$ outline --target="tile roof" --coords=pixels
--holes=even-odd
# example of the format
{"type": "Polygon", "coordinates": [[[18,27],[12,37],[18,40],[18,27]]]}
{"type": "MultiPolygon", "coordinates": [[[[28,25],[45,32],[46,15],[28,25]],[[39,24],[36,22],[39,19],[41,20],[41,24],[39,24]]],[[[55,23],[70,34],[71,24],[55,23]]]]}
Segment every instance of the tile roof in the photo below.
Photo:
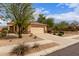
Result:
{"type": "Polygon", "coordinates": [[[31,24],[42,25],[48,26],[46,25],[48,24],[44,24],[37,22],[31,22],[31,24]]]}

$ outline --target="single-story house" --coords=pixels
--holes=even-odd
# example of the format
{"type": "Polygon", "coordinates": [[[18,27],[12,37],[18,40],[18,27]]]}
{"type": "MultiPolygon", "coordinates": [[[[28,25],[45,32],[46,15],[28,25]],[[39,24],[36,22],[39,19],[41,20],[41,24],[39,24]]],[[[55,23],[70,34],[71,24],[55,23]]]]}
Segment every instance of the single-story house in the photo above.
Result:
{"type": "MultiPolygon", "coordinates": [[[[29,26],[28,27],[27,32],[30,33],[46,33],[47,31],[47,25],[45,24],[40,23],[36,22],[31,22],[29,26]]],[[[14,26],[15,25],[11,22],[9,22],[8,24],[7,22],[9,32],[13,32],[11,33],[18,31],[18,28],[14,26]]],[[[24,33],[25,33],[25,32],[24,31],[24,33]]]]}
{"type": "Polygon", "coordinates": [[[31,22],[29,26],[28,27],[28,32],[33,33],[46,33],[47,31],[47,25],[45,24],[40,23],[36,22],[31,22]]]}
{"type": "MultiPolygon", "coordinates": [[[[24,33],[27,33],[25,32],[30,33],[43,33],[47,32],[47,25],[45,24],[40,23],[32,21],[31,23],[30,21],[30,24],[27,29],[27,32],[26,29],[24,33]]],[[[13,33],[17,33],[15,32],[18,31],[18,26],[17,28],[11,20],[5,23],[3,22],[6,22],[2,19],[5,17],[1,16],[0,15],[0,20],[1,24],[0,27],[0,31],[1,31],[3,27],[8,27],[9,32],[13,33]],[[1,28],[1,26],[2,26],[2,27],[1,28]]]]}

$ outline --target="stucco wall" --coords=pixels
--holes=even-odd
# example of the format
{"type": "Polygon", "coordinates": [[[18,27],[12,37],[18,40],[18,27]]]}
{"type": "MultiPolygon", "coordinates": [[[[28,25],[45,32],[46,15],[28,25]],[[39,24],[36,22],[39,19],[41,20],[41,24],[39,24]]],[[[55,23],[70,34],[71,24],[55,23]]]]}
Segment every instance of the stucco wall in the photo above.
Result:
{"type": "Polygon", "coordinates": [[[43,33],[47,32],[47,26],[43,25],[36,25],[34,24],[33,26],[33,24],[28,27],[28,32],[33,33],[33,32],[38,33],[43,33]]]}

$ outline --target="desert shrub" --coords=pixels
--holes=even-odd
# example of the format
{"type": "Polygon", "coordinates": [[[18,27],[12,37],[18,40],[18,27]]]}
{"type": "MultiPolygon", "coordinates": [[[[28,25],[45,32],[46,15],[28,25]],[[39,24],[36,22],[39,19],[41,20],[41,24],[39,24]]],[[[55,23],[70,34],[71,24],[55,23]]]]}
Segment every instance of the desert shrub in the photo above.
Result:
{"type": "Polygon", "coordinates": [[[53,32],[48,30],[47,32],[50,34],[53,32]]]}
{"type": "Polygon", "coordinates": [[[53,33],[53,35],[56,35],[56,33],[53,33]]]}
{"type": "Polygon", "coordinates": [[[55,31],[54,30],[53,35],[56,35],[57,33],[57,31],[55,31]]]}
{"type": "Polygon", "coordinates": [[[2,37],[5,37],[7,34],[7,30],[3,30],[2,33],[2,37]]]}
{"type": "Polygon", "coordinates": [[[36,37],[38,36],[34,36],[34,39],[38,38],[36,37]]]}
{"type": "Polygon", "coordinates": [[[32,32],[29,36],[30,37],[34,36],[33,35],[32,32]]]}
{"type": "Polygon", "coordinates": [[[0,31],[0,38],[3,37],[5,37],[7,35],[8,29],[7,28],[3,28],[2,31],[1,33],[0,31]]]}
{"type": "Polygon", "coordinates": [[[35,43],[32,48],[38,48],[39,46],[39,44],[35,43]]]}
{"type": "Polygon", "coordinates": [[[59,33],[58,31],[58,36],[63,36],[64,34],[63,30],[62,32],[61,30],[59,33]]]}
{"type": "Polygon", "coordinates": [[[21,45],[14,47],[11,53],[13,56],[14,54],[18,56],[22,56],[25,55],[26,50],[28,52],[29,49],[28,46],[22,45],[21,43],[21,45]]]}
{"type": "Polygon", "coordinates": [[[62,31],[59,32],[62,33],[64,36],[64,32],[62,31]]]}
{"type": "Polygon", "coordinates": [[[0,39],[2,37],[2,33],[0,31],[0,39]]]}
{"type": "Polygon", "coordinates": [[[62,33],[58,33],[58,36],[62,36],[62,33]]]}

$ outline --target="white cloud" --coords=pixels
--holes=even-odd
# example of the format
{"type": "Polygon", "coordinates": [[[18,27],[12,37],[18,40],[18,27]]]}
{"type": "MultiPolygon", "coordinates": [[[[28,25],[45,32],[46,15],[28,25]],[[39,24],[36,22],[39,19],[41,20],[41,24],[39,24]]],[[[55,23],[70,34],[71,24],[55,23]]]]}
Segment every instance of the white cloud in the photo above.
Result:
{"type": "Polygon", "coordinates": [[[65,3],[60,3],[55,6],[57,7],[65,5],[63,4],[65,3]]]}
{"type": "Polygon", "coordinates": [[[51,13],[43,8],[36,8],[35,10],[35,14],[34,12],[35,19],[37,19],[39,14],[47,14],[47,18],[54,18],[56,22],[65,21],[69,22],[74,21],[74,20],[79,22],[79,4],[71,3],[62,3],[61,5],[61,3],[55,6],[58,7],[63,6],[64,9],[64,5],[68,6],[69,8],[73,8],[73,12],[69,12],[58,14],[49,14],[51,13]]]}
{"type": "Polygon", "coordinates": [[[60,4],[56,5],[56,7],[63,6],[64,6],[64,5],[69,7],[70,8],[74,8],[79,7],[79,4],[77,3],[58,3],[60,4]]]}
{"type": "Polygon", "coordinates": [[[68,6],[68,8],[73,8],[73,12],[77,12],[75,13],[79,14],[79,3],[60,3],[55,7],[59,7],[62,6],[60,7],[68,6]]]}
{"type": "Polygon", "coordinates": [[[34,14],[33,14],[35,19],[37,19],[39,14],[47,14],[51,13],[43,8],[36,8],[34,14]]]}
{"type": "Polygon", "coordinates": [[[0,27],[6,27],[7,26],[7,22],[0,19],[0,27]]]}
{"type": "Polygon", "coordinates": [[[69,7],[70,8],[75,8],[79,7],[79,4],[77,3],[66,3],[65,5],[69,7]]]}
{"type": "Polygon", "coordinates": [[[56,14],[52,14],[47,16],[47,18],[54,18],[55,20],[55,22],[68,21],[66,22],[77,21],[79,22],[79,15],[73,12],[68,12],[68,13],[56,14]]]}
{"type": "Polygon", "coordinates": [[[58,14],[52,14],[47,16],[47,18],[55,18],[56,23],[57,22],[64,21],[68,21],[69,22],[74,21],[74,20],[79,22],[79,4],[75,3],[65,3],[61,4],[61,3],[56,6],[57,7],[64,6],[65,5],[69,7],[69,8],[73,8],[73,12],[69,12],[58,14]]]}
{"type": "MultiPolygon", "coordinates": [[[[75,12],[75,13],[79,14],[79,3],[65,3],[63,4],[69,7],[69,8],[73,8],[73,12],[75,12]]],[[[58,5],[63,5],[61,4],[60,4],[58,5]]]]}
{"type": "Polygon", "coordinates": [[[43,8],[36,8],[35,10],[35,14],[49,14],[49,11],[48,11],[43,8]]]}

